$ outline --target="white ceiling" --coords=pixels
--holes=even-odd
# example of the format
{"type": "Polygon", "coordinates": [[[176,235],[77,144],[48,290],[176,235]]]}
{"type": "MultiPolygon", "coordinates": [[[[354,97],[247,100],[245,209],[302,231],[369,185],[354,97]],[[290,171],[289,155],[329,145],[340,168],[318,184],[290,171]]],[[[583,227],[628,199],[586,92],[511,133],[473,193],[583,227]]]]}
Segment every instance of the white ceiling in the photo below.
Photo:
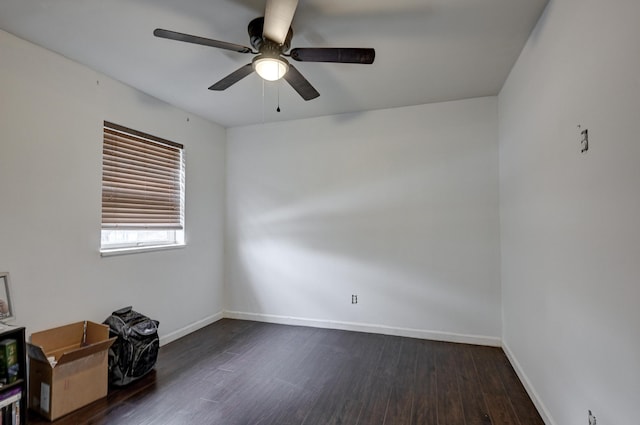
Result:
{"type": "Polygon", "coordinates": [[[203,46],[157,38],[152,33],[157,27],[248,46],[247,24],[255,17],[263,16],[265,0],[0,0],[0,29],[66,56],[164,101],[228,127],[258,123],[421,104],[497,94],[548,0],[301,0],[292,24],[294,32],[292,47],[372,47],[377,51],[373,65],[292,62],[320,93],[319,98],[306,102],[285,82],[265,83],[254,73],[223,92],[206,90],[210,85],[251,60],[254,56],[203,46]],[[282,112],[276,112],[278,90],[282,112]]]}

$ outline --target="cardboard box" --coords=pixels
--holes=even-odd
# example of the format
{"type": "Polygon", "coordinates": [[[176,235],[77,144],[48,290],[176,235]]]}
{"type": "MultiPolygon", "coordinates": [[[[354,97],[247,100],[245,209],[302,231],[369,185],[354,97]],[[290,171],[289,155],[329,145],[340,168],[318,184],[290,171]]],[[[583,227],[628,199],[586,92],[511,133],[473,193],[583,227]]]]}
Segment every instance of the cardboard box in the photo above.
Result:
{"type": "Polygon", "coordinates": [[[109,338],[109,326],[88,321],[85,321],[31,334],[31,342],[27,344],[29,359],[29,408],[52,421],[92,402],[106,396],[108,391],[108,349],[117,338],[109,338]]]}

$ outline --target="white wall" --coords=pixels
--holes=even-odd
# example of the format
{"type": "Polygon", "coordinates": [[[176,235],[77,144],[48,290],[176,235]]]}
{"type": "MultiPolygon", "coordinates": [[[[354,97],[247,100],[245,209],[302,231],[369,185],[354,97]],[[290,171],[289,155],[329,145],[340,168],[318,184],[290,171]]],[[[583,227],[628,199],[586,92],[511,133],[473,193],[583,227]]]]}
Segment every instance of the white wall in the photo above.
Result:
{"type": "Polygon", "coordinates": [[[498,343],[501,335],[507,351],[549,424],[576,425],[586,423],[587,409],[594,410],[600,424],[637,423],[634,408],[640,393],[640,308],[639,214],[640,148],[635,128],[640,119],[639,1],[551,0],[498,99],[486,98],[240,128],[228,130],[160,102],[82,66],[0,31],[0,271],[10,271],[17,321],[30,332],[81,319],[102,320],[115,308],[130,304],[161,321],[161,333],[167,341],[218,317],[225,307],[231,316],[377,331],[453,340],[498,343]],[[104,119],[183,143],[187,151],[187,248],[178,250],[104,258],[99,257],[101,149],[101,124],[104,119]],[[225,205],[225,154],[228,158],[226,296],[223,301],[223,216],[225,205]],[[586,155],[579,152],[577,124],[589,129],[592,147],[586,155]],[[359,305],[350,305],[353,293],[359,294],[359,305]],[[498,201],[498,138],[500,156],[498,201]]]}
{"type": "Polygon", "coordinates": [[[551,0],[499,97],[500,149],[500,196],[504,343],[546,414],[548,424],[586,425],[588,408],[596,415],[599,424],[637,424],[640,395],[640,224],[640,146],[637,128],[640,122],[640,3],[636,0],[551,0]],[[592,148],[585,154],[580,153],[577,124],[589,130],[592,148]]]}
{"type": "Polygon", "coordinates": [[[497,99],[490,97],[454,102],[228,129],[227,307],[231,316],[418,336],[499,344],[500,314],[497,134],[497,99]],[[359,304],[351,305],[351,294],[359,295],[359,304]]]}
{"type": "Polygon", "coordinates": [[[129,305],[159,320],[161,337],[166,341],[216,317],[223,310],[223,246],[225,129],[171,107],[67,59],[0,31],[0,271],[10,272],[16,315],[15,324],[26,325],[27,333],[83,319],[102,321],[116,308],[129,305]],[[188,245],[185,249],[103,258],[99,255],[100,235],[102,120],[108,120],[184,144],[186,152],[186,236],[188,245]]]}

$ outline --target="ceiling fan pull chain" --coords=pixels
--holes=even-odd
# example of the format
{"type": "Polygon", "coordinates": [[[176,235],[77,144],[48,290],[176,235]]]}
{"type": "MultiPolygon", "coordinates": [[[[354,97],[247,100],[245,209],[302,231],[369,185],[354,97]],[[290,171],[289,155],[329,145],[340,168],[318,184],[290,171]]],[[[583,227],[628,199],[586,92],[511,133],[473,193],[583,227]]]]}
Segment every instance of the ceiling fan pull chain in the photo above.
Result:
{"type": "Polygon", "coordinates": [[[280,91],[280,85],[278,82],[277,87],[277,108],[276,110],[278,113],[281,112],[280,105],[280,95],[279,97],[280,91]]]}
{"type": "Polygon", "coordinates": [[[262,79],[262,123],[265,124],[265,81],[266,80],[262,79]]]}

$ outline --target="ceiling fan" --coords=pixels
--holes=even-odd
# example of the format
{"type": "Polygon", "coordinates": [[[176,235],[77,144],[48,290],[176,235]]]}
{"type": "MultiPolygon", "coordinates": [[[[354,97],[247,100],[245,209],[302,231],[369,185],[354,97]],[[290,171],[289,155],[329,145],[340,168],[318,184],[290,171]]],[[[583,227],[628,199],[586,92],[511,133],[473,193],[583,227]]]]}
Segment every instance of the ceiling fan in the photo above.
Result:
{"type": "Polygon", "coordinates": [[[293,34],[291,23],[299,0],[266,0],[265,16],[254,19],[249,23],[248,31],[252,48],[232,43],[210,39],[159,28],[153,31],[156,37],[197,44],[243,53],[256,54],[251,63],[243,66],[209,87],[210,90],[223,91],[250,74],[255,70],[264,80],[273,81],[283,78],[293,87],[304,100],[310,100],[319,96],[318,92],[295,67],[284,58],[289,57],[294,60],[304,62],[329,62],[363,64],[372,64],[375,57],[375,50],[371,48],[294,48],[288,52],[293,34]]]}

